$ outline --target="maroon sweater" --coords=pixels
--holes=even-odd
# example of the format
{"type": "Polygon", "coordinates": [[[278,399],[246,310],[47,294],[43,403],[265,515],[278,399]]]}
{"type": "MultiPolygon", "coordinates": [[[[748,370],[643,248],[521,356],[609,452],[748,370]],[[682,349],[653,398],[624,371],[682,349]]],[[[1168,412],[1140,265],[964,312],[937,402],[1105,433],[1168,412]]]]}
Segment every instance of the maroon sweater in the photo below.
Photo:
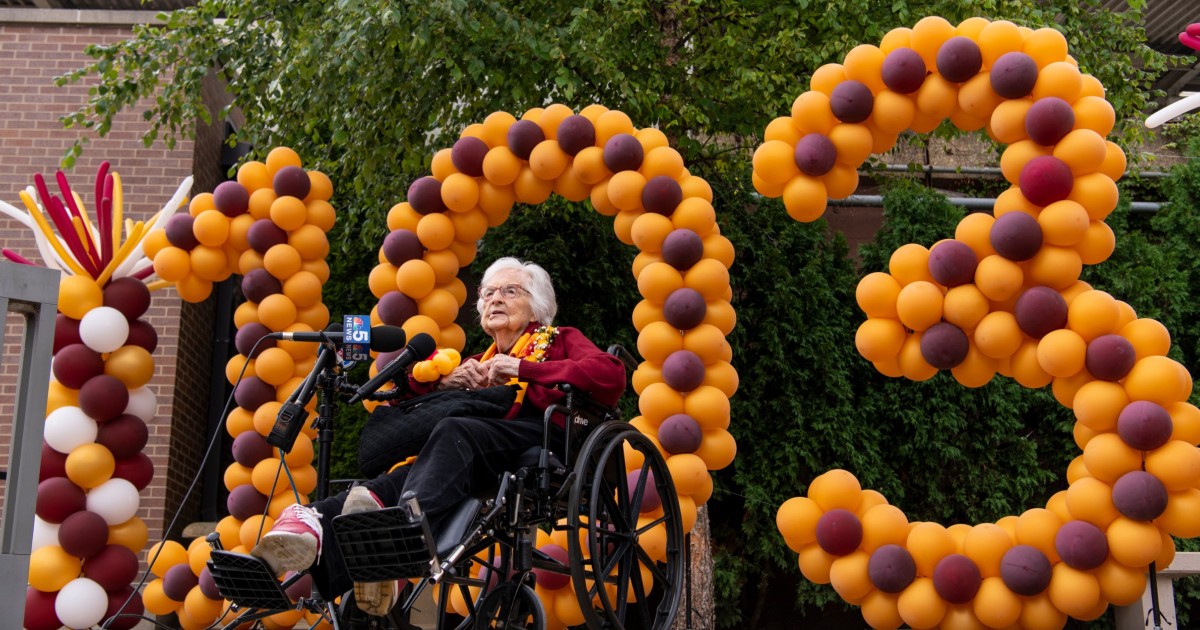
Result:
{"type": "MultiPolygon", "coordinates": [[[[619,359],[601,350],[577,329],[560,325],[557,335],[546,351],[545,360],[539,363],[521,360],[517,378],[527,384],[523,402],[516,403],[505,416],[511,418],[521,415],[538,415],[551,405],[561,402],[566,395],[553,387],[559,384],[568,384],[589,394],[595,402],[608,406],[615,406],[625,388],[626,374],[624,366],[619,359]],[[532,414],[535,409],[539,414],[532,414]]],[[[409,377],[409,385],[413,394],[422,394],[433,390],[434,383],[420,383],[409,377]]],[[[535,322],[527,327],[526,332],[531,332],[541,325],[535,322]]],[[[554,422],[561,427],[564,421],[557,417],[554,422]]],[[[481,359],[483,352],[468,358],[481,359]]]]}

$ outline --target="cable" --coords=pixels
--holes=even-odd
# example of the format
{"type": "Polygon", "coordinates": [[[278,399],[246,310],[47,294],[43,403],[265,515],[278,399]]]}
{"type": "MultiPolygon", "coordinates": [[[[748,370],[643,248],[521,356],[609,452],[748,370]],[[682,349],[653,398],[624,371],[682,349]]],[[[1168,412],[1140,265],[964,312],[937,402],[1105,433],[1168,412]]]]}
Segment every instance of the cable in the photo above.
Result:
{"type": "MultiPolygon", "coordinates": [[[[158,558],[166,541],[165,534],[173,530],[188,500],[200,481],[201,473],[197,472],[183,496],[177,509],[167,527],[163,530],[164,538],[160,541],[153,557],[147,560],[147,567],[143,573],[140,580],[131,593],[118,609],[114,615],[107,618],[100,627],[103,630],[108,630],[112,621],[121,616],[134,597],[146,583],[154,563],[158,558]]],[[[227,418],[235,399],[234,393],[244,376],[249,364],[249,357],[240,371],[221,414],[222,418],[227,418]]],[[[210,439],[202,458],[198,469],[202,471],[222,433],[218,428],[210,439]]],[[[262,337],[255,344],[246,357],[253,356],[258,347],[267,337],[262,337]]]]}

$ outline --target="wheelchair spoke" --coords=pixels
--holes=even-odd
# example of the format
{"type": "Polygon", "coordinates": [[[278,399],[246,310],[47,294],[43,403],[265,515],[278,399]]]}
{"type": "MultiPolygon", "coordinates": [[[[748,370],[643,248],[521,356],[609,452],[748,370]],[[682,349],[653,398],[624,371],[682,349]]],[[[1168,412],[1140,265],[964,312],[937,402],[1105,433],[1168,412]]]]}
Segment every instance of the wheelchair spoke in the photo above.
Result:
{"type": "Polygon", "coordinates": [[[647,567],[650,571],[655,580],[667,586],[671,586],[672,582],[659,566],[659,563],[650,558],[648,554],[638,545],[636,551],[642,565],[647,567]]]}
{"type": "Polygon", "coordinates": [[[667,517],[665,515],[648,523],[644,526],[637,529],[635,532],[639,536],[645,533],[659,524],[668,521],[667,517]]]}
{"type": "Polygon", "coordinates": [[[650,458],[645,458],[639,471],[639,476],[634,493],[629,502],[630,511],[627,517],[631,522],[636,522],[641,511],[642,503],[645,497],[645,491],[647,482],[651,475],[647,474],[650,469],[650,458]]]}

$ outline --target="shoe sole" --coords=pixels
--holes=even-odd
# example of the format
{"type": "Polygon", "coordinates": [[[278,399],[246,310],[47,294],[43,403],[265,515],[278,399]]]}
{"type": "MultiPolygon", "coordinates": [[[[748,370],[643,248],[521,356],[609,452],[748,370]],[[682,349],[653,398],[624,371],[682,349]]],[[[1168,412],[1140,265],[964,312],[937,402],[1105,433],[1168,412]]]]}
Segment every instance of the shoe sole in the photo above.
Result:
{"type": "Polygon", "coordinates": [[[381,617],[387,615],[396,604],[396,590],[394,581],[366,583],[354,582],[354,597],[359,609],[368,614],[381,617]]]}
{"type": "Polygon", "coordinates": [[[272,570],[278,574],[287,571],[302,571],[308,569],[317,561],[317,542],[314,536],[307,534],[297,534],[285,532],[269,532],[260,539],[252,554],[264,560],[272,570]]]}

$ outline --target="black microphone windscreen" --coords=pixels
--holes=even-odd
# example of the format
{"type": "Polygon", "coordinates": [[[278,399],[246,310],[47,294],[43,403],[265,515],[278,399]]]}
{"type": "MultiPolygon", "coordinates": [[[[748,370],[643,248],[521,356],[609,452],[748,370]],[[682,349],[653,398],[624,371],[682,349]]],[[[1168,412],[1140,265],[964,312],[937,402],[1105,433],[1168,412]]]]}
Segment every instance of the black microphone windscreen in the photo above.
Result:
{"type": "Polygon", "coordinates": [[[419,333],[413,337],[409,344],[412,349],[417,360],[423,360],[433,353],[436,349],[436,343],[432,337],[426,333],[419,333]]]}
{"type": "Polygon", "coordinates": [[[323,332],[330,333],[339,333],[343,332],[343,325],[339,322],[333,322],[328,325],[323,332]]]}
{"type": "Polygon", "coordinates": [[[371,332],[371,350],[378,352],[392,352],[404,348],[406,343],[406,335],[403,329],[399,327],[386,325],[372,327],[371,332]]]}

